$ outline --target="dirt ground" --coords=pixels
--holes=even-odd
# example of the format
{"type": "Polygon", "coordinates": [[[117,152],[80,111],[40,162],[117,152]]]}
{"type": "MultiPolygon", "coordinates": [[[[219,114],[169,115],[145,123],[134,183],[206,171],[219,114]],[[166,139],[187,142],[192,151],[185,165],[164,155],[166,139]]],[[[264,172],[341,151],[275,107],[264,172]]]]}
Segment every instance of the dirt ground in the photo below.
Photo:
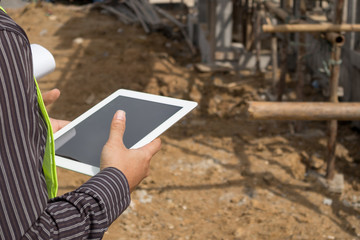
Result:
{"type": "MultiPolygon", "coordinates": [[[[181,41],[166,38],[160,33],[145,34],[141,26],[125,25],[109,14],[97,10],[89,11],[73,6],[45,4],[40,8],[32,5],[16,10],[9,10],[9,14],[24,28],[31,42],[43,45],[54,54],[57,64],[55,72],[40,80],[40,86],[43,91],[56,87],[61,90],[63,96],[50,109],[50,115],[57,118],[72,120],[117,89],[123,88],[197,101],[199,105],[197,109],[162,135],[163,149],[153,160],[151,174],[132,195],[132,203],[123,215],[111,225],[103,239],[307,239],[360,239],[360,171],[359,134],[351,129],[350,123],[341,123],[339,129],[336,168],[338,172],[344,174],[345,186],[342,194],[329,193],[319,182],[316,176],[325,174],[326,142],[326,122],[306,122],[302,133],[293,133],[293,122],[267,121],[249,121],[244,112],[246,101],[266,99],[266,93],[271,83],[271,73],[256,76],[247,71],[211,74],[195,72],[193,65],[200,60],[196,57],[190,57],[186,45],[181,41]]],[[[59,185],[59,194],[73,190],[90,178],[58,167],[59,185]]],[[[307,96],[310,100],[322,98],[316,92],[309,90],[307,96]]],[[[293,88],[288,88],[288,99],[293,99],[293,88]]]]}

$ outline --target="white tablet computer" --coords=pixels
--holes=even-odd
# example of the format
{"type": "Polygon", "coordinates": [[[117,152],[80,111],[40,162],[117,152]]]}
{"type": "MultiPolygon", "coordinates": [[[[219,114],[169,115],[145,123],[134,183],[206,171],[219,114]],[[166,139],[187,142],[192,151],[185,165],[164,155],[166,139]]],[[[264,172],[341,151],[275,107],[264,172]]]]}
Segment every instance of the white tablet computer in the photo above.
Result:
{"type": "Polygon", "coordinates": [[[126,112],[126,129],[124,135],[124,143],[127,148],[133,149],[141,147],[152,141],[197,106],[196,102],[189,101],[144,93],[128,90],[120,89],[99,103],[54,134],[55,144],[55,160],[57,166],[92,176],[100,171],[100,158],[102,149],[108,139],[112,118],[117,110],[122,110],[126,112]]]}

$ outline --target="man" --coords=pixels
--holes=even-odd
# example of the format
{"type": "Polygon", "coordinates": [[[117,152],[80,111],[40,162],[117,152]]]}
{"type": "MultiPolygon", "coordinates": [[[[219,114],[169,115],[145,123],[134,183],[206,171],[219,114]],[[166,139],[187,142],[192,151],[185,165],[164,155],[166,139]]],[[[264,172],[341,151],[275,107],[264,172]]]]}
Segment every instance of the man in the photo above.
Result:
{"type": "MultiPolygon", "coordinates": [[[[103,149],[101,157],[101,172],[74,191],[48,200],[47,180],[44,174],[43,166],[46,162],[45,154],[47,149],[47,135],[52,127],[46,125],[46,118],[40,109],[43,104],[33,77],[31,52],[29,42],[25,33],[4,11],[0,10],[0,239],[100,239],[113,221],[126,209],[130,202],[130,192],[148,175],[150,161],[153,155],[161,149],[161,143],[159,138],[139,150],[129,150],[124,146],[122,139],[125,128],[126,117],[124,111],[117,111],[111,123],[109,139],[103,149]]],[[[45,105],[55,101],[60,95],[59,90],[54,90],[43,95],[45,105]]],[[[67,122],[52,119],[51,124],[54,132],[63,127],[67,122]]]]}

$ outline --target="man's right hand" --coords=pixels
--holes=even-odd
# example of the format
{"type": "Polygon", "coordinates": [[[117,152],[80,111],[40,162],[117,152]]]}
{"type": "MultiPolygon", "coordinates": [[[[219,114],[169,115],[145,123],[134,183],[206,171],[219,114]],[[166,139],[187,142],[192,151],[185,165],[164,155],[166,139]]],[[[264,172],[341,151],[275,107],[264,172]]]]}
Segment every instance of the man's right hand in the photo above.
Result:
{"type": "Polygon", "coordinates": [[[127,179],[130,187],[130,192],[132,192],[136,187],[143,179],[149,175],[150,165],[151,158],[160,150],[161,146],[161,139],[156,139],[150,143],[141,148],[131,150],[126,148],[123,142],[123,137],[125,130],[126,124],[126,119],[125,112],[120,110],[116,112],[113,118],[110,129],[110,134],[109,138],[102,151],[100,169],[104,169],[108,167],[114,167],[118,169],[123,172],[127,179]]]}

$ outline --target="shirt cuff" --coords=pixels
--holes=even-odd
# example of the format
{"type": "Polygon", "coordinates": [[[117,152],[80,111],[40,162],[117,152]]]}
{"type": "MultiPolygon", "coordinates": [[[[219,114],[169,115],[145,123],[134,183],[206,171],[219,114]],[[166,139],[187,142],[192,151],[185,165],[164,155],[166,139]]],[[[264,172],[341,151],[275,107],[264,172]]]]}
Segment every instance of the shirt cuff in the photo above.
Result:
{"type": "Polygon", "coordinates": [[[127,180],[124,174],[120,170],[110,167],[103,170],[97,174],[75,191],[80,192],[87,192],[91,191],[93,196],[97,198],[105,211],[108,219],[108,225],[115,221],[129,205],[131,200],[130,195],[129,185],[127,180]]]}

